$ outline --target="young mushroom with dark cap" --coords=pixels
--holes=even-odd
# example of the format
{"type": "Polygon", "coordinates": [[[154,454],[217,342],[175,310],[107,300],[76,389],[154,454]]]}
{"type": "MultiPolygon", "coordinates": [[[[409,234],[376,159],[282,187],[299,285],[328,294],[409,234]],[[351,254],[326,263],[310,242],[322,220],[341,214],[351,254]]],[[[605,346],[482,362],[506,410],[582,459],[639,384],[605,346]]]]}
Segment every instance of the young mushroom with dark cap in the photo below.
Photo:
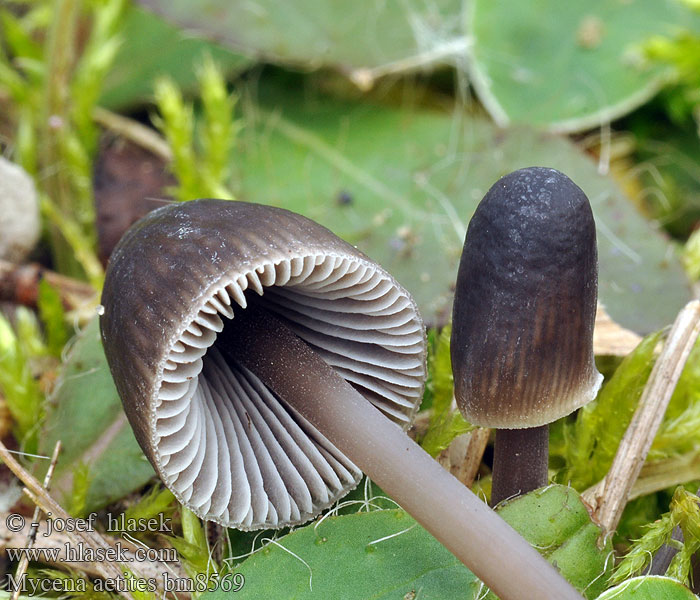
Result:
{"type": "Polygon", "coordinates": [[[455,478],[447,473],[404,433],[423,395],[425,332],[413,300],[384,269],[319,225],[290,211],[243,202],[202,200],[159,208],[135,225],[123,238],[110,261],[103,296],[102,334],[107,358],[128,417],[141,446],[161,478],[181,502],[203,518],[241,529],[280,527],[307,521],[357,484],[363,470],[504,600],[533,599],[581,600],[581,596],[532,547],[455,478]],[[512,566],[506,576],[501,565],[512,566]]]}
{"type": "Polygon", "coordinates": [[[534,167],[516,171],[500,179],[483,198],[469,224],[458,273],[453,312],[451,350],[457,403],[465,418],[475,424],[496,429],[491,505],[548,484],[548,424],[594,399],[603,378],[595,368],[592,345],[597,293],[597,256],[595,226],[589,202],[583,191],[562,173],[553,169],[534,167]]]}

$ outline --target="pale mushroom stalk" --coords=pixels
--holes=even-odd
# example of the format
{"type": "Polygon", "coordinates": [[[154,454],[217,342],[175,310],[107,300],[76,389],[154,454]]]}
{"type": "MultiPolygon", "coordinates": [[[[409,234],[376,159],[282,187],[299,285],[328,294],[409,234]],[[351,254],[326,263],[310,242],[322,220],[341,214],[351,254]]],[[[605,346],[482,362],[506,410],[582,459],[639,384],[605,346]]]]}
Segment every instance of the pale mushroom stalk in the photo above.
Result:
{"type": "Polygon", "coordinates": [[[483,198],[469,224],[458,273],[453,312],[451,351],[457,404],[467,420],[476,425],[496,429],[491,506],[548,484],[548,424],[570,413],[594,399],[603,378],[595,368],[592,345],[597,293],[597,257],[595,225],[589,202],[583,191],[563,173],[550,168],[532,167],[513,172],[497,181],[483,198]]]}
{"type": "Polygon", "coordinates": [[[502,599],[581,600],[581,596],[537,551],[473,493],[445,470],[397,426],[384,416],[340,376],[285,325],[264,310],[250,307],[236,316],[229,336],[220,341],[222,351],[251,370],[272,390],[297,410],[483,581],[502,599]]]}

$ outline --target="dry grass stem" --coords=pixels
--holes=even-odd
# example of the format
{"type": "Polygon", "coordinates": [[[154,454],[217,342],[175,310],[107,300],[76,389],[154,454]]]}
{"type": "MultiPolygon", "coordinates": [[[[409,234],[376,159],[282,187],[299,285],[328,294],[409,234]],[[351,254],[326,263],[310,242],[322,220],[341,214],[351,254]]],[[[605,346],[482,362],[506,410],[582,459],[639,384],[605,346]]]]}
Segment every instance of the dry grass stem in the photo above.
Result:
{"type": "Polygon", "coordinates": [[[0,259],[0,300],[20,304],[32,308],[36,308],[39,291],[39,283],[43,278],[57,290],[63,303],[67,310],[75,310],[83,307],[89,303],[97,304],[97,294],[94,288],[87,283],[51,271],[36,263],[32,263],[19,265],[0,259]]]}
{"type": "Polygon", "coordinates": [[[614,531],[643,465],[689,354],[700,331],[700,301],[695,300],[690,302],[681,310],[674,323],[662,350],[654,366],[635,413],[622,439],[610,469],[604,479],[583,494],[584,500],[593,507],[593,515],[602,527],[603,537],[614,531]]]}
{"type": "Polygon", "coordinates": [[[173,155],[170,146],[162,136],[152,129],[134,120],[96,106],[92,114],[94,121],[106,129],[132,142],[138,146],[148,151],[167,162],[169,162],[173,159],[173,155]]]}
{"type": "MultiPolygon", "coordinates": [[[[54,519],[70,519],[70,515],[57,503],[39,483],[36,479],[17,462],[4,445],[0,441],[0,458],[5,464],[25,485],[24,492],[45,514],[49,515],[54,519]]],[[[70,543],[76,545],[82,542],[85,547],[95,549],[109,549],[109,544],[98,532],[90,531],[67,532],[70,543]]],[[[119,564],[112,562],[95,562],[94,565],[98,575],[106,579],[115,580],[123,579],[123,574],[119,564]]],[[[127,567],[136,578],[145,578],[137,563],[130,563],[127,567]]],[[[120,592],[124,598],[134,599],[128,591],[120,592]]]]}
{"type": "Polygon", "coordinates": [[[477,428],[469,432],[458,436],[452,442],[438,457],[438,462],[467,487],[471,487],[478,472],[490,435],[490,429],[482,428],[477,428]]]}
{"type": "MultiPolygon", "coordinates": [[[[53,474],[61,448],[61,442],[59,439],[55,445],[53,453],[43,483],[43,488],[48,492],[53,474]]],[[[40,508],[36,506],[33,514],[32,523],[30,530],[27,536],[25,547],[29,549],[33,548],[35,544],[38,528],[38,524],[40,513],[40,508]]],[[[21,581],[22,577],[26,572],[29,562],[27,554],[23,554],[16,571],[16,580],[21,581]]],[[[17,600],[21,590],[19,585],[13,589],[11,596],[11,600],[17,600]]]]}
{"type": "Polygon", "coordinates": [[[646,463],[643,467],[637,480],[634,484],[629,496],[630,500],[676,486],[689,481],[700,480],[700,452],[695,452],[646,463]]]}

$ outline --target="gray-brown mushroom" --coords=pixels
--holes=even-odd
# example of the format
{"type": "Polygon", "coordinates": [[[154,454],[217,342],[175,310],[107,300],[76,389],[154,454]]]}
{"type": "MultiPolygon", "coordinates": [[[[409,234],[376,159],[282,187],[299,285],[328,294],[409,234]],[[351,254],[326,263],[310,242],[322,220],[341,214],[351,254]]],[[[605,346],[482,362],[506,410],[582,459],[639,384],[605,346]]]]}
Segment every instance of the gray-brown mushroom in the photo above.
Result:
{"type": "Polygon", "coordinates": [[[384,413],[405,428],[410,423],[422,395],[425,347],[423,326],[412,299],[385,271],[327,230],[294,213],[254,204],[210,200],[170,206],[150,214],[127,233],[112,258],[102,300],[106,312],[101,322],[107,356],[135,434],[156,471],[181,502],[202,518],[243,529],[281,527],[309,520],[357,485],[362,472],[282,399],[275,396],[244,366],[227,361],[217,340],[234,331],[235,315],[252,305],[262,305],[278,316],[384,413]]]}
{"type": "Polygon", "coordinates": [[[469,225],[458,274],[454,306],[451,350],[457,403],[466,419],[475,424],[496,429],[491,505],[547,484],[548,424],[594,399],[603,378],[595,368],[592,343],[597,293],[597,255],[595,226],[588,198],[566,175],[553,169],[534,167],[512,172],[494,184],[479,205],[469,225]]]}
{"type": "Polygon", "coordinates": [[[239,202],[204,200],[160,208],[135,225],[122,239],[109,264],[102,301],[104,309],[101,325],[106,355],[126,412],[142,448],[164,482],[185,505],[204,518],[244,529],[279,527],[306,521],[356,485],[363,470],[491,587],[503,600],[534,597],[580,600],[580,595],[524,540],[465,487],[445,471],[404,433],[421,398],[425,372],[425,339],[422,321],[409,294],[381,267],[316,223],[285,210],[239,202]],[[504,578],[502,562],[521,565],[504,578]]]}

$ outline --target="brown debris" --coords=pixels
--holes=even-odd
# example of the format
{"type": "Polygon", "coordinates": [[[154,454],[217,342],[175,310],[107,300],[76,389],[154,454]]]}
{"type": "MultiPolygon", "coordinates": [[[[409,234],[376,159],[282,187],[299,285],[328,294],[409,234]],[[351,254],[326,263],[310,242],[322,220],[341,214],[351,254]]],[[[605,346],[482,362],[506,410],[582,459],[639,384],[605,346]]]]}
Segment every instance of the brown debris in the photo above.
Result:
{"type": "Polygon", "coordinates": [[[37,263],[24,264],[20,265],[2,260],[0,260],[0,301],[18,304],[36,309],[40,282],[44,278],[58,291],[65,309],[69,311],[78,309],[96,299],[96,292],[89,284],[59,274],[49,270],[37,263]]]}
{"type": "Polygon", "coordinates": [[[108,133],[102,138],[94,173],[94,187],[97,217],[97,229],[100,260],[105,264],[115,246],[124,233],[132,224],[152,210],[172,201],[167,195],[166,188],[175,184],[175,179],[166,169],[165,161],[142,147],[123,137],[108,133]]]}
{"type": "Polygon", "coordinates": [[[638,334],[619,325],[608,315],[604,307],[598,303],[595,325],[593,343],[595,355],[618,356],[623,357],[630,353],[638,344],[642,338],[638,334]]]}
{"type": "Polygon", "coordinates": [[[467,487],[471,487],[478,473],[483,455],[490,438],[490,429],[482,428],[476,428],[470,432],[457,436],[451,443],[437,458],[438,462],[467,487]]]}

